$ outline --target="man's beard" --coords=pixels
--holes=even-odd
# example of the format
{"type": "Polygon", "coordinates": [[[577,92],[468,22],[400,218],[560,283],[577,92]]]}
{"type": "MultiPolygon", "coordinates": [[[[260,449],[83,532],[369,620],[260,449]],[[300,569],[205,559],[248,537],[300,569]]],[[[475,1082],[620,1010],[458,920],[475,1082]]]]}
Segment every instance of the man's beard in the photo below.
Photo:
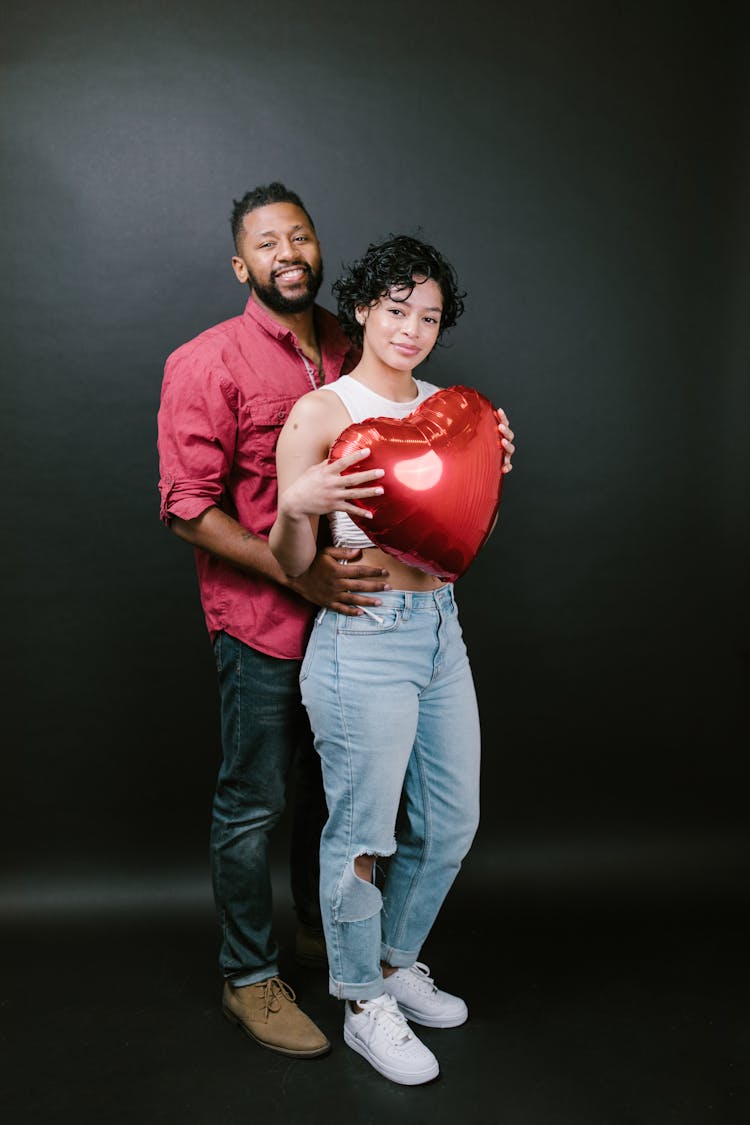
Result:
{"type": "Polygon", "coordinates": [[[261,283],[248,269],[248,281],[253,291],[264,304],[273,311],[281,314],[302,312],[314,304],[315,298],[323,281],[323,268],[321,263],[316,273],[306,262],[289,263],[301,267],[307,271],[307,284],[304,291],[297,296],[291,297],[285,297],[276,286],[273,280],[267,285],[261,283]]]}

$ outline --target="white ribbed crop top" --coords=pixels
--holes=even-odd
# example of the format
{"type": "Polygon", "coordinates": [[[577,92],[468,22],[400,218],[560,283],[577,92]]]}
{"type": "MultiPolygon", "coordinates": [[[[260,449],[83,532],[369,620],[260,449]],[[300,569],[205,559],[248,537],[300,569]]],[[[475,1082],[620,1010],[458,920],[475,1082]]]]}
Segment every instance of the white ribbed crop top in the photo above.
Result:
{"type": "MultiPolygon", "coordinates": [[[[415,398],[407,402],[396,402],[383,397],[350,376],[344,375],[334,382],[326,385],[325,390],[336,393],[346,408],[353,423],[376,417],[406,418],[427,398],[438,391],[439,387],[418,379],[414,379],[418,390],[415,398]]],[[[347,514],[342,512],[331,512],[328,517],[334,546],[365,548],[375,545],[347,514]]]]}

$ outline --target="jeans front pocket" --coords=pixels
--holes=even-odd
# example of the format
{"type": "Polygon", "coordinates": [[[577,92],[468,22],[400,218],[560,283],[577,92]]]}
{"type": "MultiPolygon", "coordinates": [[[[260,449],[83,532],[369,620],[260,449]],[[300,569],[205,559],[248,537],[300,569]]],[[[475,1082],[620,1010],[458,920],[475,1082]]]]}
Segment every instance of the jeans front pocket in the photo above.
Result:
{"type": "Polygon", "coordinates": [[[364,611],[361,615],[351,617],[340,614],[337,626],[337,633],[342,636],[356,636],[379,635],[395,631],[402,622],[402,612],[400,608],[385,607],[381,605],[364,611]]]}

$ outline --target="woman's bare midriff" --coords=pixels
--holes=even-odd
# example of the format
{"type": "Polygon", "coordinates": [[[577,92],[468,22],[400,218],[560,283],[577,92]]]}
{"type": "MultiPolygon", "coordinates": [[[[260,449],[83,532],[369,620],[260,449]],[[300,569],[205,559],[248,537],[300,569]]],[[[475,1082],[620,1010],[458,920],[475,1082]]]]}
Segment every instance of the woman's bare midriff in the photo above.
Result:
{"type": "Polygon", "coordinates": [[[395,590],[428,591],[436,589],[446,584],[444,580],[417,568],[408,566],[399,560],[376,547],[369,547],[362,550],[362,561],[364,565],[383,568],[390,572],[386,582],[395,590]]]}

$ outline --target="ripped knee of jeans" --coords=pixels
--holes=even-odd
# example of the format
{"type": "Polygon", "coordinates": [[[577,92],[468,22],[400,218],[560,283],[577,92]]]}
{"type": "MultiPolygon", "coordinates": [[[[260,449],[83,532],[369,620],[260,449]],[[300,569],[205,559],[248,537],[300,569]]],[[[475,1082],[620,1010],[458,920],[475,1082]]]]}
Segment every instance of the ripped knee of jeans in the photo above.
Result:
{"type": "Polygon", "coordinates": [[[374,866],[375,859],[379,856],[384,856],[395,851],[395,844],[391,852],[375,852],[364,849],[360,850],[355,857],[348,861],[339,885],[333,907],[334,918],[338,922],[352,922],[363,921],[378,914],[382,907],[382,894],[374,882],[364,880],[355,872],[355,860],[360,857],[372,857],[374,866]]]}

